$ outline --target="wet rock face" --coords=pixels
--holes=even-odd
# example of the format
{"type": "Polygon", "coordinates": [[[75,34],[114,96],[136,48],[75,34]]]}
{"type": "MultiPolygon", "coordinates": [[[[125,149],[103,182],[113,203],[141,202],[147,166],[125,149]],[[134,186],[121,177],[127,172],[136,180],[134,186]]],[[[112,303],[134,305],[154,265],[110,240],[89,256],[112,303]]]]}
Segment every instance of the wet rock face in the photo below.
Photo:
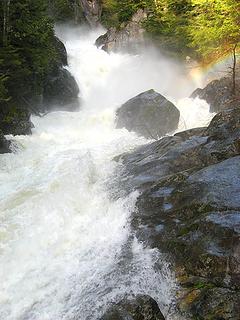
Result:
{"type": "Polygon", "coordinates": [[[240,107],[235,109],[223,111],[214,117],[208,128],[188,130],[187,132],[179,133],[172,137],[167,137],[155,142],[139,148],[130,154],[121,155],[120,159],[122,166],[122,184],[127,192],[137,189],[141,191],[137,204],[136,212],[132,216],[132,227],[137,237],[147,245],[168,254],[174,265],[180,286],[178,306],[180,311],[187,314],[189,319],[232,319],[237,320],[239,316],[240,286],[240,184],[240,107]]]}
{"type": "Polygon", "coordinates": [[[145,42],[144,33],[146,32],[142,26],[143,21],[146,19],[147,15],[145,11],[140,8],[133,16],[131,20],[127,23],[123,23],[119,29],[113,27],[108,30],[107,33],[99,37],[96,41],[96,46],[101,48],[107,52],[112,52],[110,51],[119,52],[117,51],[137,52],[145,42]]]}
{"type": "Polygon", "coordinates": [[[117,128],[122,128],[124,127],[130,131],[133,131],[147,138],[157,138],[176,129],[178,125],[180,114],[179,110],[169,101],[164,97],[158,93],[153,90],[148,91],[144,92],[133,98],[128,101],[119,108],[116,113],[116,122],[117,128]]]}
{"type": "Polygon", "coordinates": [[[157,302],[149,296],[145,295],[138,295],[130,299],[126,299],[121,301],[110,308],[104,315],[100,320],[163,320],[165,319],[158,306],[157,302]]]}
{"type": "Polygon", "coordinates": [[[68,70],[62,68],[55,72],[49,75],[45,83],[43,95],[43,105],[46,110],[53,109],[71,111],[77,110],[79,107],[79,98],[78,100],[79,89],[75,79],[68,70]]]}
{"type": "Polygon", "coordinates": [[[0,154],[6,153],[10,153],[11,152],[10,147],[10,141],[7,140],[4,136],[1,130],[0,131],[0,154]]]}
{"type": "MultiPolygon", "coordinates": [[[[215,80],[209,83],[205,88],[201,89],[199,88],[194,91],[191,96],[192,98],[198,97],[201,99],[206,100],[207,102],[210,106],[210,111],[213,112],[218,112],[222,110],[229,109],[236,107],[238,107],[239,103],[239,97],[234,97],[232,93],[232,79],[230,78],[222,78],[219,80],[215,80]]],[[[240,90],[240,81],[237,81],[237,90],[239,96],[240,90]]]]}

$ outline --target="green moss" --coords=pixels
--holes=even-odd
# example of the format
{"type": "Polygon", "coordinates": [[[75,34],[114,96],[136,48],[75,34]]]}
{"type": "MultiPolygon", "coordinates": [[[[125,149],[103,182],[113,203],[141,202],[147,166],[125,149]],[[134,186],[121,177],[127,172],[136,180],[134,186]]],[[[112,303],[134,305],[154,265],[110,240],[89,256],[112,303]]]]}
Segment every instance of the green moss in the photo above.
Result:
{"type": "Polygon", "coordinates": [[[194,283],[193,287],[196,289],[210,289],[215,287],[216,286],[212,283],[200,282],[196,282],[198,283],[194,283]]]}

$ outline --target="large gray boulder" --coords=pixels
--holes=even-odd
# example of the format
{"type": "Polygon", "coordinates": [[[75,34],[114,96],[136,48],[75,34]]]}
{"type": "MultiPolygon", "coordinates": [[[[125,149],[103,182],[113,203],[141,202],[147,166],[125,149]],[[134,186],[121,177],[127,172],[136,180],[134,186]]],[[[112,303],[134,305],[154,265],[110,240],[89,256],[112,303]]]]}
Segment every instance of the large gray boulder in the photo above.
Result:
{"type": "Polygon", "coordinates": [[[147,138],[158,138],[177,129],[179,121],[180,113],[178,109],[168,100],[163,96],[153,90],[149,90],[142,93],[131,99],[124,104],[117,110],[116,115],[116,120],[117,128],[122,128],[124,127],[130,131],[133,131],[147,138]]]}
{"type": "Polygon", "coordinates": [[[138,295],[129,299],[125,299],[116,304],[109,309],[100,320],[163,320],[165,319],[159,308],[157,303],[154,299],[149,296],[145,295],[138,295]]]}

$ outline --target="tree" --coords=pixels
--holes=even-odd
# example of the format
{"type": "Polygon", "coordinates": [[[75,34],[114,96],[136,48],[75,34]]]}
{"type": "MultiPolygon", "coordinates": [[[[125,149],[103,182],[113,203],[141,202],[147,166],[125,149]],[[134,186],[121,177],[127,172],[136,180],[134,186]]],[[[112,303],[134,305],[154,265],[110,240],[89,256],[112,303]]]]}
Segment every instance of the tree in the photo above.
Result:
{"type": "Polygon", "coordinates": [[[237,47],[240,40],[240,34],[239,30],[240,20],[240,2],[235,0],[192,0],[193,8],[194,8],[191,23],[189,27],[189,32],[191,39],[191,45],[194,46],[203,57],[205,59],[209,61],[214,60],[218,58],[232,53],[233,57],[232,75],[233,77],[233,92],[235,95],[236,81],[235,77],[236,73],[236,59],[237,47]]]}
{"type": "Polygon", "coordinates": [[[3,27],[2,42],[4,46],[6,46],[8,42],[8,34],[10,26],[9,23],[9,16],[11,0],[3,0],[2,4],[3,10],[3,27]]]}
{"type": "Polygon", "coordinates": [[[7,81],[3,83],[10,95],[14,97],[32,95],[41,93],[43,80],[45,75],[52,66],[57,58],[56,48],[54,46],[54,34],[53,23],[47,15],[47,0],[40,0],[36,1],[28,0],[18,0],[14,1],[4,0],[0,9],[0,14],[3,18],[2,36],[0,41],[2,46],[0,53],[0,71],[7,81]]]}

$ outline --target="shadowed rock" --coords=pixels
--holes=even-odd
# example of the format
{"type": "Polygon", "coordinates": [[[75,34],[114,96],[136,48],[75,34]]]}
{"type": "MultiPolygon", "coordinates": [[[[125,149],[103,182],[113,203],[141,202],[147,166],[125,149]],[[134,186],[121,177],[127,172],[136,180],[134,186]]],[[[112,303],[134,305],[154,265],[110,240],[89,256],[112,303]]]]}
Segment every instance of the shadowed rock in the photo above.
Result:
{"type": "Polygon", "coordinates": [[[116,304],[109,309],[100,320],[163,320],[165,319],[158,306],[157,302],[149,296],[145,295],[138,295],[130,299],[125,299],[116,304]]]}
{"type": "Polygon", "coordinates": [[[230,78],[221,78],[221,79],[210,82],[205,88],[201,89],[199,88],[194,91],[191,96],[192,98],[199,97],[199,98],[207,101],[207,102],[210,106],[210,111],[213,112],[218,112],[225,109],[230,109],[238,106],[239,104],[240,86],[240,82],[238,79],[237,84],[237,94],[235,97],[232,93],[232,79],[230,78]]]}
{"type": "Polygon", "coordinates": [[[7,140],[4,136],[1,130],[0,131],[0,154],[6,153],[10,153],[11,152],[10,147],[10,143],[11,145],[10,141],[7,140]]]}
{"type": "Polygon", "coordinates": [[[77,110],[79,107],[79,98],[78,100],[79,89],[76,81],[69,71],[63,68],[49,75],[47,79],[44,87],[43,98],[43,106],[48,109],[46,110],[53,109],[71,111],[77,110]]]}
{"type": "Polygon", "coordinates": [[[59,60],[58,62],[60,67],[63,66],[67,66],[68,64],[67,51],[64,44],[55,36],[54,39],[54,45],[57,50],[57,51],[59,55],[59,60]]]}
{"type": "Polygon", "coordinates": [[[26,107],[24,104],[23,106],[20,100],[19,103],[17,107],[16,106],[11,104],[11,102],[9,103],[2,103],[0,110],[0,128],[4,135],[12,134],[13,135],[20,135],[31,134],[31,130],[33,127],[33,125],[30,120],[30,112],[26,107]]]}

